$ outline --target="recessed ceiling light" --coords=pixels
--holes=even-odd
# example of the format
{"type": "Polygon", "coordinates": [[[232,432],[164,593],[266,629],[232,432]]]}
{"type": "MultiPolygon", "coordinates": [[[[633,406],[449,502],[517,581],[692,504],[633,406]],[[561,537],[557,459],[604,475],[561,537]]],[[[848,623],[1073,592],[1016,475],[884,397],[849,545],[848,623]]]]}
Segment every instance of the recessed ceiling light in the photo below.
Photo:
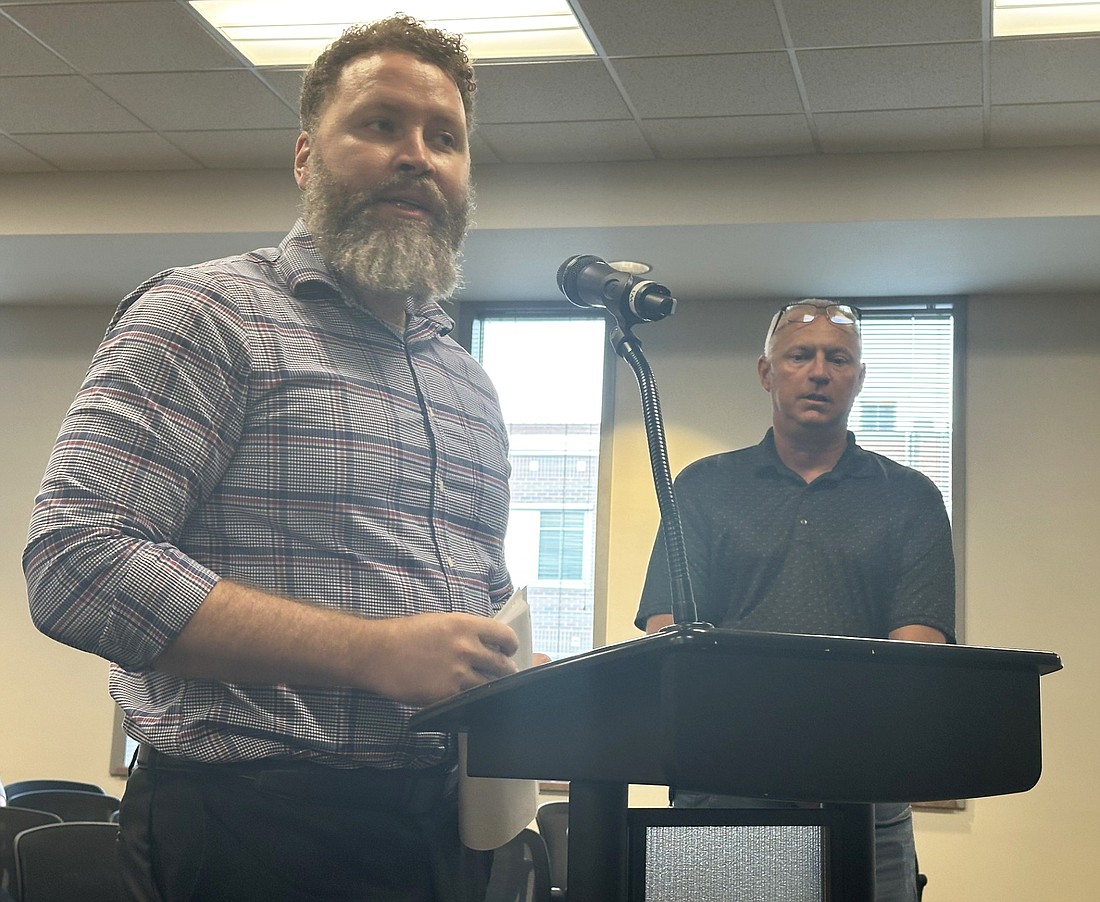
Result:
{"type": "Polygon", "coordinates": [[[993,0],[992,19],[992,33],[994,37],[1100,32],[1100,2],[1067,2],[1063,0],[993,0]]]}
{"type": "Polygon", "coordinates": [[[251,62],[258,66],[306,66],[349,25],[382,19],[399,11],[425,21],[428,25],[463,35],[470,58],[477,60],[556,58],[596,55],[567,0],[464,0],[460,5],[452,0],[413,0],[397,4],[372,0],[314,0],[308,3],[288,0],[191,0],[190,5],[251,62]]]}
{"type": "Polygon", "coordinates": [[[652,266],[646,262],[624,260],[620,261],[609,262],[609,266],[616,270],[634,275],[643,275],[648,273],[652,270],[652,266]]]}

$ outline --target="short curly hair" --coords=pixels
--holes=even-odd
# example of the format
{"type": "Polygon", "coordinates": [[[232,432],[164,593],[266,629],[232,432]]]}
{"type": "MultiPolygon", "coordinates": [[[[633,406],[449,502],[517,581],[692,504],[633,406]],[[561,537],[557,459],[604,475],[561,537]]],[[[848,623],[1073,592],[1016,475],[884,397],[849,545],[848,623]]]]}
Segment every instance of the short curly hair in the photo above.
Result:
{"type": "Polygon", "coordinates": [[[411,16],[398,14],[373,23],[351,26],[321,53],[305,72],[300,99],[300,123],[303,131],[310,132],[315,128],[325,105],[332,95],[342,71],[349,61],[360,56],[389,50],[404,52],[437,66],[454,81],[461,97],[468,127],[473,125],[474,93],[476,89],[475,75],[461,36],[428,26],[411,16]]]}

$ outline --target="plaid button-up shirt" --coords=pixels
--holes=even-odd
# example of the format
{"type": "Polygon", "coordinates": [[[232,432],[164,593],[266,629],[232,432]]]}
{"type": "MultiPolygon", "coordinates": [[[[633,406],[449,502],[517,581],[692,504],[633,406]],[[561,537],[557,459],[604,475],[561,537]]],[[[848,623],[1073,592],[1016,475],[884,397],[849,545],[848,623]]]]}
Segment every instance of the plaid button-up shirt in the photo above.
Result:
{"type": "Polygon", "coordinates": [[[391,617],[429,611],[461,611],[490,616],[512,589],[502,552],[509,505],[507,439],[494,390],[482,369],[446,334],[454,323],[435,303],[412,312],[403,337],[346,300],[300,221],[279,247],[158,274],[122,301],[62,427],[37,500],[24,559],[33,617],[44,633],[113,661],[110,691],[125,711],[128,734],[173,755],[207,762],[289,756],[331,764],[415,767],[435,763],[453,754],[446,736],[408,732],[409,707],[356,690],[230,684],[184,679],[153,671],[148,665],[179,633],[220,577],[367,617],[391,617]]]}

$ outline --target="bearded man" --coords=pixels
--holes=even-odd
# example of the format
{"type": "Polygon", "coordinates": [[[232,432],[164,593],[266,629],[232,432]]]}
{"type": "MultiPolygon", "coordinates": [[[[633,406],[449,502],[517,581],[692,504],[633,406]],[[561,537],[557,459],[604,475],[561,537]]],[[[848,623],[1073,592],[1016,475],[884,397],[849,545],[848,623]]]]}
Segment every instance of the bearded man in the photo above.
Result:
{"type": "Polygon", "coordinates": [[[140,743],[120,812],[120,850],[126,898],[137,900],[476,900],[484,894],[488,861],[458,843],[454,737],[407,730],[415,708],[514,671],[515,634],[492,619],[512,591],[502,549],[508,510],[507,440],[495,393],[483,370],[447,334],[454,324],[436,302],[452,293],[471,206],[469,142],[474,79],[461,39],[401,16],[346,31],[305,73],[294,173],[303,194],[303,216],[279,247],[159,273],[122,301],[60,431],[35,508],[24,560],[33,619],[46,635],[111,661],[110,691],[125,713],[125,731],[140,743]]]}

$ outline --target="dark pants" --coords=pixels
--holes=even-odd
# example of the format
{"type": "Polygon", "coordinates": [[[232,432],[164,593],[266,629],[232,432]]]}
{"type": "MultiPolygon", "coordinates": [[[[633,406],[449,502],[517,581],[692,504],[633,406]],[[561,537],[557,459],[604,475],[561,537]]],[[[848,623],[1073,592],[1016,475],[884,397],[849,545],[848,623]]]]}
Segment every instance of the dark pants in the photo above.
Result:
{"type": "Polygon", "coordinates": [[[189,765],[146,752],[130,776],[120,811],[120,850],[125,898],[137,902],[356,902],[479,902],[484,896],[491,856],[464,849],[459,840],[453,778],[437,773],[414,777],[410,772],[350,771],[307,765],[189,765]]]}

